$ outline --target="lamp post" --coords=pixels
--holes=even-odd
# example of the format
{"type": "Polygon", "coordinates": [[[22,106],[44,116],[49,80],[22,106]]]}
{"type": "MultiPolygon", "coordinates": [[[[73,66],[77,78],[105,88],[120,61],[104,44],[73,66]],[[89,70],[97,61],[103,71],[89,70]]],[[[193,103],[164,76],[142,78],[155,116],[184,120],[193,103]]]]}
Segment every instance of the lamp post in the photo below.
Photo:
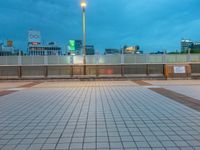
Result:
{"type": "Polygon", "coordinates": [[[82,20],[83,34],[83,57],[84,71],[84,75],[86,75],[86,8],[87,4],[85,0],[83,0],[81,1],[82,13],[82,20]]]}

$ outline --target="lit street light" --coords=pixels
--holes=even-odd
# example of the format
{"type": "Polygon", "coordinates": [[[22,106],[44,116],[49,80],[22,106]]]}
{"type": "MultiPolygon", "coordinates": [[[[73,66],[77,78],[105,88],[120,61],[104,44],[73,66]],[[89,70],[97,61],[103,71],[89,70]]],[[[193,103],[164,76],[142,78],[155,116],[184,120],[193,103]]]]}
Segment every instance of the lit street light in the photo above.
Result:
{"type": "Polygon", "coordinates": [[[84,71],[84,75],[86,75],[86,8],[87,4],[85,0],[83,0],[81,1],[82,13],[82,19],[83,33],[83,57],[84,71]]]}

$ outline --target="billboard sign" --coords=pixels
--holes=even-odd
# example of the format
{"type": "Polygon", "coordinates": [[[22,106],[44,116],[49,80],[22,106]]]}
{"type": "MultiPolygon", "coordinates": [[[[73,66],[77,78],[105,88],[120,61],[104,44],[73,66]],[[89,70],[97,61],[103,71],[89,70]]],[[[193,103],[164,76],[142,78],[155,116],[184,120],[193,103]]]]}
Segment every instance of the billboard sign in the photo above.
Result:
{"type": "Polygon", "coordinates": [[[13,47],[13,41],[11,40],[7,40],[7,46],[9,47],[13,47]]]}
{"type": "Polygon", "coordinates": [[[29,31],[28,34],[28,42],[31,43],[41,43],[41,36],[40,31],[29,31]]]}
{"type": "Polygon", "coordinates": [[[76,41],[74,40],[69,40],[69,50],[71,51],[75,51],[76,47],[76,41]]]}

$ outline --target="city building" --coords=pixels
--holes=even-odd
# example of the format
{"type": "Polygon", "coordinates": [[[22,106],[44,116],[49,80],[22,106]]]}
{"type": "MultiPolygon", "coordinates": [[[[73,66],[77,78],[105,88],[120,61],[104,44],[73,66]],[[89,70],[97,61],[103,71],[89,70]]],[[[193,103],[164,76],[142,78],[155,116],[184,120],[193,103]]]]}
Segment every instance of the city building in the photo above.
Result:
{"type": "Polygon", "coordinates": [[[13,55],[15,52],[15,50],[13,45],[13,41],[11,40],[7,40],[7,44],[5,46],[4,43],[0,43],[0,56],[4,56],[13,55]]]}
{"type": "Polygon", "coordinates": [[[83,48],[82,40],[69,40],[68,47],[68,55],[81,55],[82,53],[82,46],[83,48]]]}
{"type": "Polygon", "coordinates": [[[200,42],[194,42],[190,40],[187,40],[183,39],[185,40],[181,40],[181,51],[182,53],[190,51],[191,52],[200,52],[200,42]]]}
{"type": "Polygon", "coordinates": [[[51,42],[47,44],[41,44],[41,35],[40,31],[36,31],[30,30],[28,33],[28,51],[29,55],[34,55],[32,56],[39,55],[62,55],[62,51],[61,47],[58,46],[55,42],[51,42]]]}
{"type": "Polygon", "coordinates": [[[190,49],[192,48],[193,42],[190,40],[181,40],[181,52],[186,52],[190,49]]]}
{"type": "Polygon", "coordinates": [[[191,49],[195,51],[200,51],[200,42],[194,42],[191,49]]]}
{"type": "Polygon", "coordinates": [[[93,45],[86,45],[86,55],[94,55],[95,54],[95,50],[93,45]]]}
{"type": "Polygon", "coordinates": [[[106,51],[104,53],[105,55],[110,54],[120,54],[120,50],[119,49],[115,49],[109,48],[104,50],[106,51]]]}
{"type": "Polygon", "coordinates": [[[141,53],[140,48],[137,44],[136,46],[124,46],[123,50],[123,54],[136,54],[141,53]]]}

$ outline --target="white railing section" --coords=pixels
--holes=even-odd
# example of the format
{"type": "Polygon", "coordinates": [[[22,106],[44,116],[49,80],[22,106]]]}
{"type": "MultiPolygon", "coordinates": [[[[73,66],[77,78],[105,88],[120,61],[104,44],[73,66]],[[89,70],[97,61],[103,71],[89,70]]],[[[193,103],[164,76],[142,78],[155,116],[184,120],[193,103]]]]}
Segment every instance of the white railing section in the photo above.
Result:
{"type": "MultiPolygon", "coordinates": [[[[86,64],[91,65],[102,65],[133,64],[157,64],[176,63],[199,62],[200,62],[200,54],[189,54],[191,55],[183,54],[165,54],[161,55],[149,54],[142,54],[140,55],[98,55],[86,56],[86,64]]],[[[83,56],[0,56],[0,65],[79,65],[83,64],[83,56]]]]}

